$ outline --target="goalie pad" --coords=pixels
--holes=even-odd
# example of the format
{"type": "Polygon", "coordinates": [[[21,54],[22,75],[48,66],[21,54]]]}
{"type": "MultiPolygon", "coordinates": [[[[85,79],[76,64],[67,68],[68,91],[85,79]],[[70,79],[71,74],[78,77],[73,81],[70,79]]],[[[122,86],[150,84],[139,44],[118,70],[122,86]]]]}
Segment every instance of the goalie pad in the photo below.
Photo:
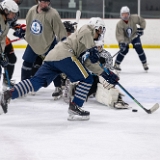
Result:
{"type": "Polygon", "coordinates": [[[108,89],[108,90],[114,87],[114,85],[109,83],[101,76],[99,76],[99,82],[103,85],[104,89],[108,89]]]}
{"type": "Polygon", "coordinates": [[[96,96],[95,96],[97,101],[100,103],[101,103],[110,107],[113,107],[119,109],[128,109],[129,105],[125,102],[122,99],[122,95],[119,91],[119,90],[113,87],[109,89],[104,88],[103,85],[104,84],[98,83],[97,92],[96,91],[96,96]]]}
{"type": "Polygon", "coordinates": [[[99,83],[98,84],[98,89],[97,87],[96,97],[95,95],[97,102],[98,100],[98,102],[111,107],[114,107],[114,104],[118,101],[119,93],[118,89],[114,88],[107,89],[103,87],[103,84],[99,83]]]}

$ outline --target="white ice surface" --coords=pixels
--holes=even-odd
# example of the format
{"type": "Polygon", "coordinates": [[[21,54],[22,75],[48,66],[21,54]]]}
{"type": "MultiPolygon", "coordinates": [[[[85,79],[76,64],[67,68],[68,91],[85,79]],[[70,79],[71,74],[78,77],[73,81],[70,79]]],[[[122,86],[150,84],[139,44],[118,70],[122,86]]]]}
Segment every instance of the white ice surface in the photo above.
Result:
{"type": "MultiPolygon", "coordinates": [[[[90,111],[91,116],[89,121],[81,121],[75,122],[67,121],[67,112],[68,106],[62,99],[58,101],[54,101],[51,96],[54,89],[53,83],[47,88],[43,88],[34,96],[29,95],[24,98],[13,100],[9,105],[8,113],[4,115],[0,115],[0,160],[160,160],[160,109],[150,115],[143,110],[131,99],[126,95],[124,99],[129,103],[132,108],[139,109],[137,113],[132,112],[132,110],[115,110],[100,104],[94,99],[89,99],[87,103],[83,104],[86,110],[90,111]]],[[[146,108],[151,108],[156,103],[160,103],[160,50],[156,49],[152,50],[145,50],[148,60],[149,68],[149,72],[145,73],[135,51],[132,48],[121,65],[122,70],[120,83],[146,108]]],[[[17,83],[20,79],[20,74],[22,62],[21,58],[24,50],[16,50],[16,54],[18,59],[13,79],[16,79],[17,83]]],[[[117,52],[117,49],[108,49],[113,55],[117,52]]]]}

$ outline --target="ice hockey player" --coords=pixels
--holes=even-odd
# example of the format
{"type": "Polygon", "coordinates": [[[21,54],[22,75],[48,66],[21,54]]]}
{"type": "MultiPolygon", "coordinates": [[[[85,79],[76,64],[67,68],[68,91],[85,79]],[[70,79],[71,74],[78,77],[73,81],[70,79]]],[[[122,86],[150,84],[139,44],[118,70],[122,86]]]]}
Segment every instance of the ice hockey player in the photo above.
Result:
{"type": "MultiPolygon", "coordinates": [[[[18,15],[19,11],[19,7],[18,6],[15,2],[16,1],[10,0],[4,0],[4,1],[0,3],[0,27],[1,25],[0,30],[0,42],[1,40],[0,49],[0,63],[2,67],[5,67],[5,69],[8,65],[8,59],[7,54],[8,54],[5,48],[6,44],[6,37],[8,33],[9,29],[9,23],[15,19],[18,15]]],[[[1,71],[1,67],[0,68],[0,73],[1,71]]],[[[1,76],[1,72],[0,74],[1,76]]]]}
{"type": "MultiPolygon", "coordinates": [[[[120,109],[128,109],[129,106],[128,103],[124,102],[124,100],[122,98],[123,94],[116,88],[115,87],[114,85],[110,84],[106,81],[105,80],[102,76],[99,76],[99,81],[94,83],[92,83],[96,86],[92,86],[90,91],[92,91],[92,88],[97,88],[95,94],[96,100],[101,103],[113,108],[120,109]]],[[[97,47],[99,51],[99,60],[103,66],[103,67],[107,68],[111,70],[113,70],[113,59],[110,53],[104,49],[103,48],[103,41],[102,43],[98,42],[97,45],[97,47]]],[[[88,92],[91,94],[92,94],[92,92],[88,92]]]]}
{"type": "MultiPolygon", "coordinates": [[[[95,25],[84,25],[78,30],[72,34],[65,40],[58,43],[55,48],[50,51],[45,58],[44,62],[35,75],[31,79],[27,79],[22,81],[17,84],[11,89],[4,92],[1,97],[1,105],[4,113],[6,113],[8,109],[8,103],[10,99],[15,99],[31,92],[34,91],[34,92],[38,91],[42,87],[47,87],[53,80],[58,74],[65,73],[68,78],[69,78],[71,82],[75,82],[80,81],[76,89],[74,99],[70,102],[68,111],[69,115],[68,119],[71,120],[77,119],[84,120],[88,120],[90,116],[90,112],[83,110],[82,107],[85,100],[89,91],[93,81],[92,76],[83,66],[78,59],[85,51],[89,49],[90,51],[89,59],[87,60],[88,66],[95,66],[93,65],[99,66],[97,53],[97,49],[95,45],[94,39],[98,39],[103,32],[103,28],[101,24],[97,22],[95,25]]],[[[98,68],[97,72],[96,70],[97,75],[101,75],[105,80],[114,85],[116,85],[118,80],[119,80],[118,76],[109,70],[108,71],[108,75],[102,68],[98,68]]]]}
{"type": "MultiPolygon", "coordinates": [[[[7,36],[6,38],[6,44],[4,52],[8,58],[9,63],[8,64],[6,67],[6,70],[7,68],[10,83],[10,87],[11,85],[13,88],[14,82],[11,80],[13,75],[15,64],[17,59],[15,53],[14,54],[14,49],[11,41],[7,36]]],[[[25,26],[21,24],[17,24],[17,20],[19,15],[18,13],[17,16],[13,19],[9,21],[8,22],[10,26],[10,28],[15,29],[13,30],[20,29],[22,27],[23,27],[25,26]]],[[[4,72],[3,77],[3,90],[5,90],[8,86],[9,88],[9,86],[6,75],[4,72]]],[[[18,4],[16,5],[20,5],[22,2],[22,0],[13,0],[18,4]]]]}
{"type": "MultiPolygon", "coordinates": [[[[39,56],[43,56],[47,54],[50,50],[54,48],[54,47],[57,43],[57,39],[60,41],[65,39],[67,35],[66,31],[63,25],[59,15],[56,9],[52,8],[50,5],[50,0],[39,0],[37,5],[34,5],[28,12],[26,18],[26,26],[27,24],[25,35],[25,40],[26,40],[28,44],[23,55],[22,59],[24,60],[22,65],[21,76],[21,80],[24,80],[30,78],[32,73],[32,67],[38,55],[39,56]]],[[[22,33],[24,33],[24,29],[19,32],[14,34],[21,38],[22,37],[22,33]]]]}
{"type": "Polygon", "coordinates": [[[147,63],[147,59],[143,49],[142,46],[140,38],[143,34],[143,30],[145,29],[146,25],[146,24],[145,20],[141,17],[137,15],[130,15],[130,10],[127,6],[123,6],[120,11],[120,14],[121,20],[117,23],[116,28],[116,38],[119,44],[120,49],[115,61],[114,67],[117,71],[121,71],[121,69],[120,65],[124,58],[127,53],[128,53],[129,49],[129,44],[132,43],[133,47],[136,51],[143,66],[144,70],[148,71],[147,70],[149,69],[147,63]],[[137,25],[141,26],[139,27],[141,28],[137,28],[137,25]]]}
{"type": "MultiPolygon", "coordinates": [[[[94,73],[95,67],[94,68],[90,68],[90,72],[93,73],[92,75],[93,77],[93,82],[90,90],[87,97],[90,97],[92,94],[92,97],[95,97],[97,101],[108,106],[109,107],[119,109],[128,109],[129,106],[128,103],[124,102],[122,98],[123,94],[113,85],[108,83],[102,76],[98,76],[94,74],[94,73]]],[[[103,48],[104,42],[102,41],[95,41],[96,43],[97,48],[99,52],[98,54],[100,63],[104,66],[103,67],[113,70],[113,59],[110,53],[104,49],[103,48]]],[[[74,84],[70,83],[67,79],[64,91],[63,96],[65,102],[69,103],[72,98],[74,95],[75,88],[78,83],[74,84]]],[[[85,62],[87,54],[89,54],[87,51],[86,54],[84,54],[82,58],[84,62],[83,62],[85,65],[85,62]]]]}

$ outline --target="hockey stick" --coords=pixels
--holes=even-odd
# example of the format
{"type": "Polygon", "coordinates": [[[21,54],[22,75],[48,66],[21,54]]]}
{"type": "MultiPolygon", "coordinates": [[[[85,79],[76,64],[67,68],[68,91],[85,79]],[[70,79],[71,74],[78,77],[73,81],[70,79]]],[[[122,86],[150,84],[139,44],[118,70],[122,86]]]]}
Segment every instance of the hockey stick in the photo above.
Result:
{"type": "MultiPolygon", "coordinates": [[[[11,87],[10,82],[9,76],[8,72],[7,67],[4,67],[4,69],[6,76],[8,84],[8,87],[11,88],[10,85],[11,87]]],[[[2,50],[2,46],[0,44],[0,50],[2,58],[3,60],[4,58],[4,54],[2,53],[3,51],[2,50]]]]}
{"type": "Polygon", "coordinates": [[[149,114],[151,114],[159,108],[159,104],[157,103],[151,108],[150,109],[146,109],[146,108],[141,105],[143,104],[139,104],[141,103],[137,101],[125,88],[118,82],[117,85],[130,97],[133,101],[134,99],[135,104],[136,103],[144,110],[149,114]]]}
{"type": "MultiPolygon", "coordinates": [[[[139,106],[149,114],[151,114],[159,108],[159,104],[157,102],[152,108],[148,109],[147,109],[143,106],[142,105],[142,104],[135,99],[119,82],[117,82],[117,85],[131,98],[134,102],[138,104],[138,106],[139,106]]],[[[109,71],[105,68],[101,65],[103,64],[100,64],[100,65],[104,70],[108,75],[109,73],[109,71]]]]}
{"type": "Polygon", "coordinates": [[[10,41],[11,43],[14,42],[21,40],[21,38],[16,38],[18,39],[14,39],[10,41]]]}
{"type": "MultiPolygon", "coordinates": [[[[112,58],[113,58],[121,52],[119,51],[113,55],[112,58]]],[[[139,35],[135,37],[137,38],[141,36],[139,36],[139,35]]],[[[132,39],[133,42],[134,39],[136,38],[132,39]]]]}
{"type": "Polygon", "coordinates": [[[77,10],[76,15],[76,22],[78,25],[81,15],[81,11],[79,10],[77,10]]]}
{"type": "Polygon", "coordinates": [[[76,12],[76,22],[73,23],[74,26],[75,24],[75,30],[77,30],[77,26],[79,22],[81,16],[81,12],[82,11],[78,10],[76,12]]]}
{"type": "Polygon", "coordinates": [[[119,51],[113,55],[112,58],[113,58],[120,53],[119,52],[119,51]]]}

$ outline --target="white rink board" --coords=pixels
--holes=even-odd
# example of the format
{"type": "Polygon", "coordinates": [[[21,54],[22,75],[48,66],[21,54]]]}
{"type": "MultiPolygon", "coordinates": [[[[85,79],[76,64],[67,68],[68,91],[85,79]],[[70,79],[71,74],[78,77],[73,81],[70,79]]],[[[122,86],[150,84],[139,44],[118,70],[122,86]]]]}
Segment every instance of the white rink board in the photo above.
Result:
{"type": "MultiPolygon", "coordinates": [[[[145,32],[144,30],[144,34],[141,38],[143,46],[144,45],[160,45],[160,26],[160,20],[158,19],[148,19],[146,20],[147,24],[145,32]]],[[[117,44],[117,42],[115,36],[115,31],[116,23],[120,20],[118,19],[104,19],[104,21],[106,25],[105,43],[105,44],[109,45],[113,44],[117,44]]],[[[87,19],[80,19],[79,23],[78,28],[85,24],[87,24],[89,20],[87,19]]],[[[17,38],[13,36],[13,30],[10,30],[8,36],[12,39],[14,39],[17,38]]],[[[22,41],[14,42],[14,44],[26,44],[26,41],[24,40],[20,40],[22,41]]],[[[18,23],[22,23],[22,24],[26,23],[25,20],[19,20],[18,23]]],[[[74,19],[62,19],[62,21],[67,20],[69,20],[73,22],[76,20],[74,19]]]]}

